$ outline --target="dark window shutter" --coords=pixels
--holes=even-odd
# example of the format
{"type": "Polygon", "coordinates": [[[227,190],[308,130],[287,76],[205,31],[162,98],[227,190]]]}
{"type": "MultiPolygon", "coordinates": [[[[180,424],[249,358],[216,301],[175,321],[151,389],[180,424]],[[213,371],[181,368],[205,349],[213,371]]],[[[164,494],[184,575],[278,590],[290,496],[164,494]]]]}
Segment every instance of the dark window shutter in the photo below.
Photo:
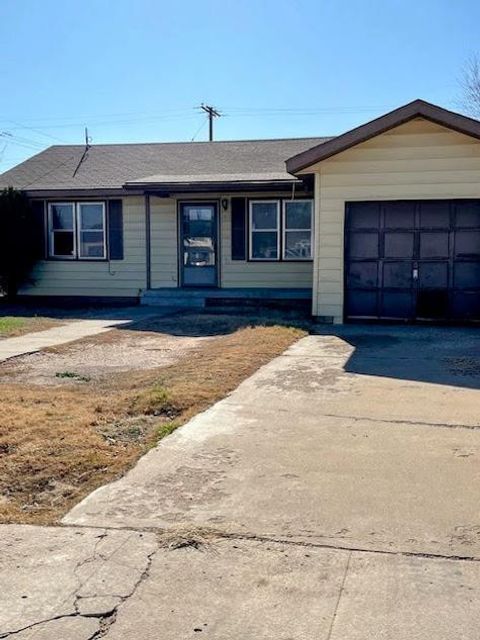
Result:
{"type": "Polygon", "coordinates": [[[123,260],[124,256],[123,227],[123,217],[122,200],[110,200],[108,203],[108,222],[109,244],[109,260],[123,260]]]}
{"type": "Polygon", "coordinates": [[[33,224],[32,233],[32,240],[34,255],[37,260],[41,260],[46,258],[47,252],[46,248],[47,244],[47,240],[45,220],[45,201],[32,201],[31,205],[33,214],[32,220],[33,224]]]}
{"type": "Polygon", "coordinates": [[[232,260],[246,260],[246,198],[235,197],[231,199],[231,240],[232,260]]]}

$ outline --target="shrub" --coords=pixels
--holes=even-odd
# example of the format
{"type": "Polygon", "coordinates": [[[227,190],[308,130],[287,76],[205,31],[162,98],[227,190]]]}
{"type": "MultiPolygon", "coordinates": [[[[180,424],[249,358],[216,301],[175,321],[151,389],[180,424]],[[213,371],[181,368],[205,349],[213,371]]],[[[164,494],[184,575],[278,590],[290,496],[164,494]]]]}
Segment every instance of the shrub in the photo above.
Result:
{"type": "Polygon", "coordinates": [[[34,238],[36,228],[33,211],[25,194],[10,187],[0,192],[0,294],[10,298],[15,297],[20,286],[29,280],[32,268],[36,260],[38,238],[34,238]]]}

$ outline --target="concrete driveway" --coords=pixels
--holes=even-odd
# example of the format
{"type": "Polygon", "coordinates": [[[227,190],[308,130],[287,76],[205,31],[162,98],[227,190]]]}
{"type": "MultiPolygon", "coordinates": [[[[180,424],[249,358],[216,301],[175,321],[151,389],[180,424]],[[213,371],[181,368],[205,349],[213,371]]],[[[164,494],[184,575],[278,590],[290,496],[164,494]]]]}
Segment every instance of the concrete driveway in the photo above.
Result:
{"type": "Polygon", "coordinates": [[[477,638],[480,621],[480,391],[480,340],[477,329],[350,326],[305,338],[245,382],[230,396],[160,443],[126,477],[93,493],[65,517],[68,530],[90,526],[96,530],[162,530],[155,551],[150,550],[148,567],[132,592],[104,616],[102,632],[107,639],[156,638],[162,628],[162,638],[261,638],[346,640],[367,638],[437,640],[477,638]]]}

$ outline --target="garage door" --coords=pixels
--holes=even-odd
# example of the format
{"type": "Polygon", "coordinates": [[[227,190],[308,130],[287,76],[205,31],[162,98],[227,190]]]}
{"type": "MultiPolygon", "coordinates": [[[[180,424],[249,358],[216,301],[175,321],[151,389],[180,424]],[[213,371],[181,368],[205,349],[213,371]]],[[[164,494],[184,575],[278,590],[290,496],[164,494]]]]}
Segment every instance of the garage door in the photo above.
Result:
{"type": "Polygon", "coordinates": [[[384,319],[407,320],[423,319],[450,320],[480,320],[480,200],[441,200],[437,201],[401,201],[348,203],[346,211],[345,252],[345,319],[384,319]]]}

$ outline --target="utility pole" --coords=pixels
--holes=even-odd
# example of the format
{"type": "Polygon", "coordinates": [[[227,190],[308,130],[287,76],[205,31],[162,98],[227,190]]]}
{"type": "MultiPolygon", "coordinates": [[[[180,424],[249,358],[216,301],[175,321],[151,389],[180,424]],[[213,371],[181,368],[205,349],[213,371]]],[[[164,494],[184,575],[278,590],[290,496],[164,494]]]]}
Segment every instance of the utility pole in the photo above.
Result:
{"type": "Polygon", "coordinates": [[[213,107],[202,103],[200,107],[208,116],[209,122],[209,141],[213,141],[213,119],[216,118],[221,117],[221,113],[213,107]]]}

